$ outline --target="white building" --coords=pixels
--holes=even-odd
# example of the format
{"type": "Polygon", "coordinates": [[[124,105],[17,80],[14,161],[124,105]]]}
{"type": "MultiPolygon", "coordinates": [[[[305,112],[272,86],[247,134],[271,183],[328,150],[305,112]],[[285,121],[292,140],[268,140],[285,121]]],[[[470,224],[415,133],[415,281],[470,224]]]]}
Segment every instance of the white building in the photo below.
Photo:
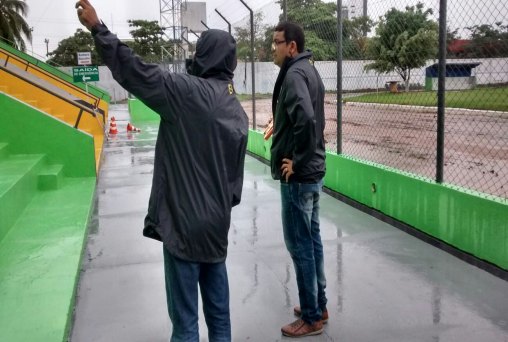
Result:
{"type": "Polygon", "coordinates": [[[367,0],[349,0],[347,3],[349,18],[353,18],[363,16],[364,14],[364,9],[366,13],[367,0]],[[364,8],[365,5],[365,10],[364,8]]]}

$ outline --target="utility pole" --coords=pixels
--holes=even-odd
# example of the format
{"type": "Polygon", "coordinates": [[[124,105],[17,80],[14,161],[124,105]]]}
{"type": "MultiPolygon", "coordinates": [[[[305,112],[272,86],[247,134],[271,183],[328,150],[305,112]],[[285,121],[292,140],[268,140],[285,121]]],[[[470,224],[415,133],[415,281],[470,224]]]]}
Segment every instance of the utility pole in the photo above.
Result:
{"type": "MultiPolygon", "coordinates": [[[[30,39],[31,49],[31,56],[33,56],[33,38],[30,39]]],[[[33,36],[34,27],[30,27],[30,35],[33,36]]]]}
{"type": "Polygon", "coordinates": [[[46,45],[46,52],[47,50],[46,56],[50,55],[49,54],[49,47],[48,49],[49,39],[47,38],[45,38],[44,41],[46,45]]]}

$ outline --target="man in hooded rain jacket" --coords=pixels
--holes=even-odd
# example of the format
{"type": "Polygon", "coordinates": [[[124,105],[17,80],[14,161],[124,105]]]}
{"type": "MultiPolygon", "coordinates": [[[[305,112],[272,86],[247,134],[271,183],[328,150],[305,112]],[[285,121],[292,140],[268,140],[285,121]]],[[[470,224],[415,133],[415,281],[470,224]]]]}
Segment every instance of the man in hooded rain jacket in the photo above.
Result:
{"type": "Polygon", "coordinates": [[[236,62],[236,42],[228,32],[217,30],[204,31],[197,43],[196,51],[191,69],[192,75],[164,72],[157,65],[145,64],[100,21],[93,7],[88,0],[81,0],[76,3],[80,22],[92,32],[97,50],[117,81],[128,91],[133,94],[160,115],[161,119],[156,145],[152,189],[143,234],[148,237],[162,241],[163,245],[168,312],[173,324],[171,341],[199,341],[198,328],[198,283],[200,289],[210,341],[231,341],[228,277],[225,263],[232,207],[240,203],[243,179],[243,170],[247,140],[248,119],[235,94],[232,81],[236,62]]]}

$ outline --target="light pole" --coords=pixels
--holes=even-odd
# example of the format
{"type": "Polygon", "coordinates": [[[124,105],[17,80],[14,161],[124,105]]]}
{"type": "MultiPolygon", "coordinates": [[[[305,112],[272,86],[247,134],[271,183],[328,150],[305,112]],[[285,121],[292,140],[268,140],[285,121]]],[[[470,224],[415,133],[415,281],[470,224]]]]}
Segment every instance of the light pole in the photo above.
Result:
{"type": "Polygon", "coordinates": [[[49,54],[48,46],[49,42],[49,39],[47,38],[45,38],[44,41],[46,45],[46,52],[47,50],[46,56],[50,55],[49,54]]]}
{"type": "MultiPolygon", "coordinates": [[[[31,48],[31,55],[33,58],[33,39],[30,40],[31,48]]],[[[33,36],[33,34],[34,28],[32,27],[30,27],[30,30],[31,34],[29,35],[33,36]]]]}

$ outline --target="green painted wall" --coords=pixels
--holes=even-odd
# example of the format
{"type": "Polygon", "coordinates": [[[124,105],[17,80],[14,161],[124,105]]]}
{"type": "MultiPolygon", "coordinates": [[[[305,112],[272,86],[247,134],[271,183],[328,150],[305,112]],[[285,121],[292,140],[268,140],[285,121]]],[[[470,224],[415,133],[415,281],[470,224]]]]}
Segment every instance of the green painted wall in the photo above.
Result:
{"type": "Polygon", "coordinates": [[[144,103],[137,99],[133,99],[129,98],[128,101],[128,106],[131,118],[131,120],[135,123],[146,121],[160,121],[160,116],[155,112],[146,106],[144,103]]]}
{"type": "MultiPolygon", "coordinates": [[[[498,266],[508,271],[508,203],[500,199],[499,201],[487,199],[478,194],[465,190],[455,189],[445,184],[438,184],[432,181],[380,165],[328,152],[326,162],[327,170],[324,182],[326,187],[420,230],[459,249],[498,266]]],[[[262,133],[250,130],[249,136],[248,150],[268,160],[270,142],[264,142],[262,133]]]]}
{"type": "Polygon", "coordinates": [[[257,155],[262,157],[267,160],[271,160],[270,146],[271,148],[271,138],[267,141],[263,140],[263,135],[258,132],[254,131],[250,129],[248,135],[248,141],[247,150],[257,155]]]}
{"type": "Polygon", "coordinates": [[[96,177],[93,137],[74,128],[11,97],[0,92],[0,126],[2,130],[0,141],[9,143],[9,150],[10,154],[19,153],[39,153],[46,154],[49,164],[64,164],[64,174],[69,177],[96,177]]]}
{"type": "MultiPolygon", "coordinates": [[[[0,49],[3,49],[40,68],[55,76],[56,76],[82,89],[82,90],[86,90],[86,87],[84,83],[73,83],[73,77],[69,74],[62,71],[25,53],[13,48],[10,46],[0,41],[0,49]]],[[[101,99],[109,103],[111,99],[109,93],[93,85],[89,84],[88,87],[88,92],[101,99]]]]}
{"type": "Polygon", "coordinates": [[[424,89],[427,91],[432,91],[432,78],[430,77],[425,77],[425,84],[424,89]]]}

